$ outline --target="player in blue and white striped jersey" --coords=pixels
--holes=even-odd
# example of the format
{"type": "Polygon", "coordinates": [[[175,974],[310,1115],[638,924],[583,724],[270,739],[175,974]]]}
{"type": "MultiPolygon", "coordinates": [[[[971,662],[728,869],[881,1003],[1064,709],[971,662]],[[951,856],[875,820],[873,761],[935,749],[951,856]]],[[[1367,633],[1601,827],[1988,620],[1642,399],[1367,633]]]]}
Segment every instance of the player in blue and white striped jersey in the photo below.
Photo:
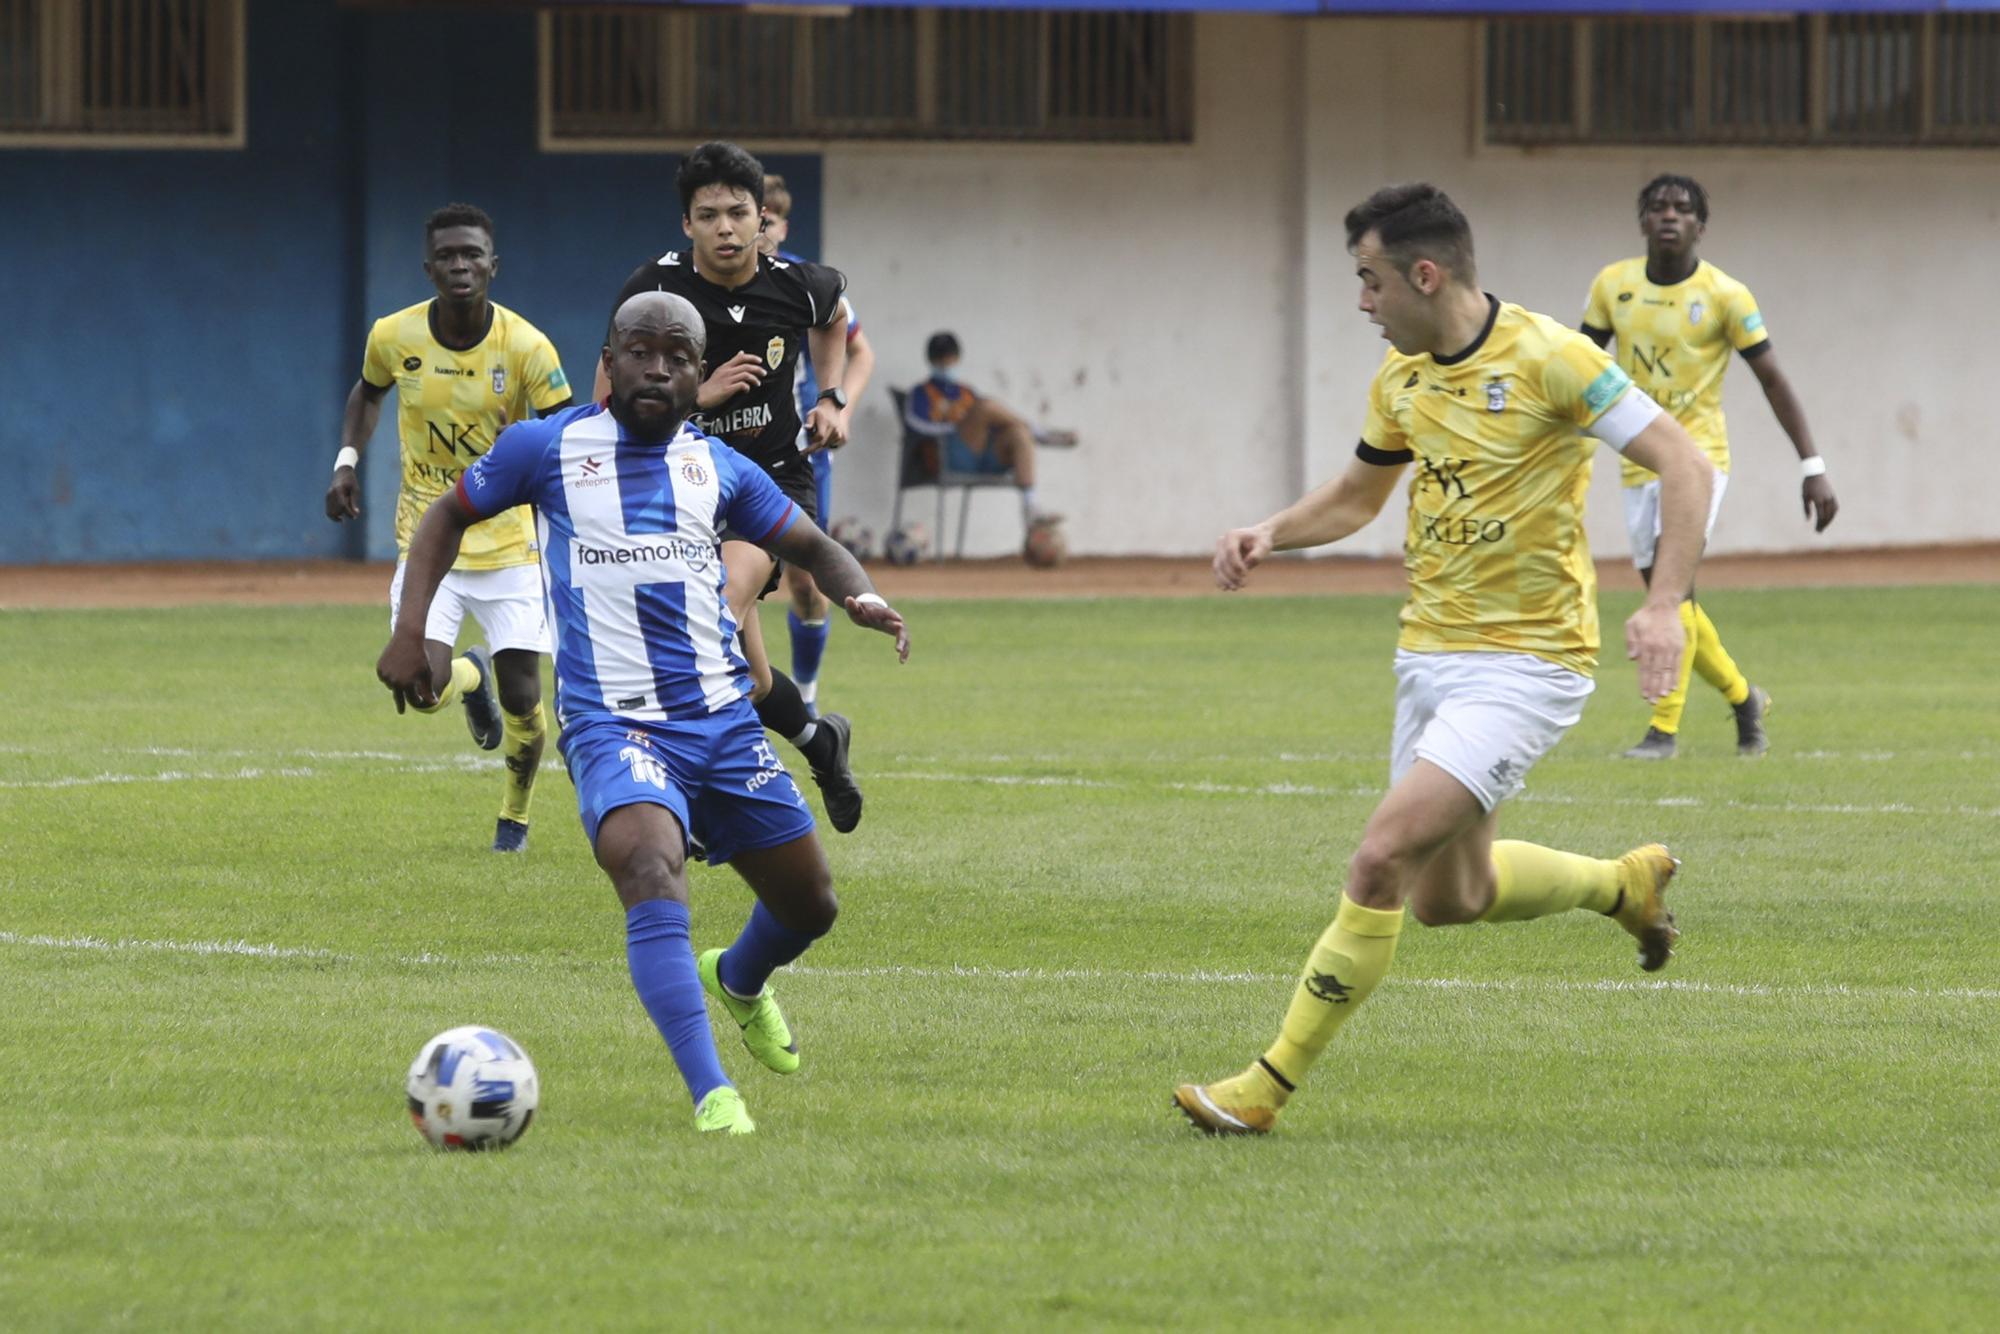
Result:
{"type": "Polygon", "coordinates": [[[753,1055],[780,1074],[798,1069],[798,1048],[766,982],[831,927],[837,908],[829,869],[803,796],[778,759],[751,704],[749,670],[737,650],[720,549],[722,531],[751,535],[775,556],[807,568],[856,623],[894,636],[899,657],[908,658],[908,630],[848,553],[819,530],[760,468],[685,422],[700,384],[705,325],[692,304],[672,294],[646,291],[619,306],[602,357],[611,387],[608,401],[513,425],[426,514],[411,542],[402,608],[377,673],[403,703],[428,704],[433,690],[422,638],[426,611],[467,527],[522,503],[536,507],[550,624],[554,627],[560,744],[593,848],[627,912],[627,953],[635,987],[688,1084],[699,1129],[743,1133],[755,1128],[717,1059],[701,994],[712,994],[736,1020],[753,1055]],[[712,861],[732,863],[760,900],[733,946],[691,956],[684,862],[692,836],[712,861]]]}

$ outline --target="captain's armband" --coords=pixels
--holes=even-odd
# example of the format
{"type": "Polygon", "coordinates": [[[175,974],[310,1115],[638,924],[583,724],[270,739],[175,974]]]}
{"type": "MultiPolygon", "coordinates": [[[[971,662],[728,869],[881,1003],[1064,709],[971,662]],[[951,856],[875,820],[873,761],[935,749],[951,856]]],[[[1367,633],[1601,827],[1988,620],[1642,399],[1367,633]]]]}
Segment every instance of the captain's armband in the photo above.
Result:
{"type": "Polygon", "coordinates": [[[1622,453],[1632,440],[1661,415],[1662,409],[1649,395],[1634,385],[1610,407],[1604,411],[1588,429],[1588,433],[1612,448],[1622,453]]]}

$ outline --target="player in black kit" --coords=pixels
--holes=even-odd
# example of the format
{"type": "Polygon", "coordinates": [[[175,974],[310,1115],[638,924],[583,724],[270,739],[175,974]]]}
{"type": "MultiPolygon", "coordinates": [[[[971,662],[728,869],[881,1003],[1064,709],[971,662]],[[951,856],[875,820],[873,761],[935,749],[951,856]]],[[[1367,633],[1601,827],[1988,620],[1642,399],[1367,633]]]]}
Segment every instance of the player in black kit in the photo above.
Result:
{"type": "MultiPolygon", "coordinates": [[[[638,266],[618,293],[617,306],[642,291],[667,291],[691,301],[706,325],[707,344],[694,424],[762,467],[804,513],[821,522],[809,452],[844,445],[842,377],[846,361],[845,277],[834,268],[761,256],[756,243],[762,219],[764,172],[759,160],[733,144],[711,141],[684,158],[676,179],[690,248],[665,253],[638,266]],[[796,362],[808,347],[825,389],[804,422],[805,450],[793,390],[796,362]]],[[[727,595],[753,681],[755,707],[764,726],[793,743],[806,758],[835,830],[851,832],[861,817],[862,797],[849,765],[850,723],[838,713],[813,719],[794,681],[768,663],[755,603],[778,586],[776,561],[747,535],[724,534],[723,556],[730,575],[727,595]]]]}

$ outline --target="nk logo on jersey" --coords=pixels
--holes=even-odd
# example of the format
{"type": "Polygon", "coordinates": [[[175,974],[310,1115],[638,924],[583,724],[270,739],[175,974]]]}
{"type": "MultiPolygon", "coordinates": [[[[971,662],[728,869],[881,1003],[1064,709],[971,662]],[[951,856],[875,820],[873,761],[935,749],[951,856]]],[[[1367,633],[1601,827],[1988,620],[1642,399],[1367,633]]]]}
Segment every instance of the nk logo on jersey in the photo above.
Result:
{"type": "Polygon", "coordinates": [[[1471,493],[1462,478],[1462,472],[1469,461],[1449,458],[1438,460],[1420,457],[1421,471],[1417,480],[1418,489],[1423,491],[1434,484],[1444,498],[1453,498],[1454,489],[1458,499],[1471,499],[1471,493]]]}
{"type": "Polygon", "coordinates": [[[475,460],[484,452],[475,435],[477,424],[429,421],[427,425],[431,442],[448,453],[475,460]]]}

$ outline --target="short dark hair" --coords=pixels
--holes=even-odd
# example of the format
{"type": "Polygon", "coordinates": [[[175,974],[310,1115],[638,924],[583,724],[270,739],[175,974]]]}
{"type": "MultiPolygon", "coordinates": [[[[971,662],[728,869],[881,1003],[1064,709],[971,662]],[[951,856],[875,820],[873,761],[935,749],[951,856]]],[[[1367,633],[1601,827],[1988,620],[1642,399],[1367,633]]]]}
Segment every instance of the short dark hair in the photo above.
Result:
{"type": "Polygon", "coordinates": [[[425,226],[426,247],[438,231],[455,227],[475,227],[485,230],[490,241],[496,237],[492,219],[485,211],[476,206],[460,202],[454,202],[437,209],[428,216],[425,226]]]}
{"type": "Polygon", "coordinates": [[[1385,253],[1404,276],[1418,259],[1431,259],[1466,284],[1476,282],[1476,267],[1470,222],[1442,190],[1422,182],[1383,187],[1347,213],[1345,220],[1349,251],[1353,251],[1369,231],[1378,233],[1385,253]]]}
{"type": "Polygon", "coordinates": [[[745,191],[760,211],[765,197],[763,168],[759,160],[737,145],[722,141],[711,141],[701,145],[683,159],[677,171],[676,184],[685,217],[690,216],[694,196],[702,187],[721,185],[745,191]]]}
{"type": "Polygon", "coordinates": [[[953,333],[946,331],[941,331],[931,335],[926,344],[926,361],[934,363],[948,356],[954,357],[962,355],[959,342],[953,333]]]}
{"type": "Polygon", "coordinates": [[[780,219],[788,219],[793,203],[792,195],[783,176],[778,174],[767,174],[764,178],[764,190],[763,205],[768,212],[780,219]]]}
{"type": "Polygon", "coordinates": [[[1669,188],[1680,188],[1687,193],[1694,212],[1700,222],[1705,224],[1709,217],[1709,199],[1703,186],[1692,178],[1684,175],[1665,173],[1656,177],[1645,185],[1638,194],[1637,211],[1642,216],[1646,213],[1655,195],[1669,188]]]}

